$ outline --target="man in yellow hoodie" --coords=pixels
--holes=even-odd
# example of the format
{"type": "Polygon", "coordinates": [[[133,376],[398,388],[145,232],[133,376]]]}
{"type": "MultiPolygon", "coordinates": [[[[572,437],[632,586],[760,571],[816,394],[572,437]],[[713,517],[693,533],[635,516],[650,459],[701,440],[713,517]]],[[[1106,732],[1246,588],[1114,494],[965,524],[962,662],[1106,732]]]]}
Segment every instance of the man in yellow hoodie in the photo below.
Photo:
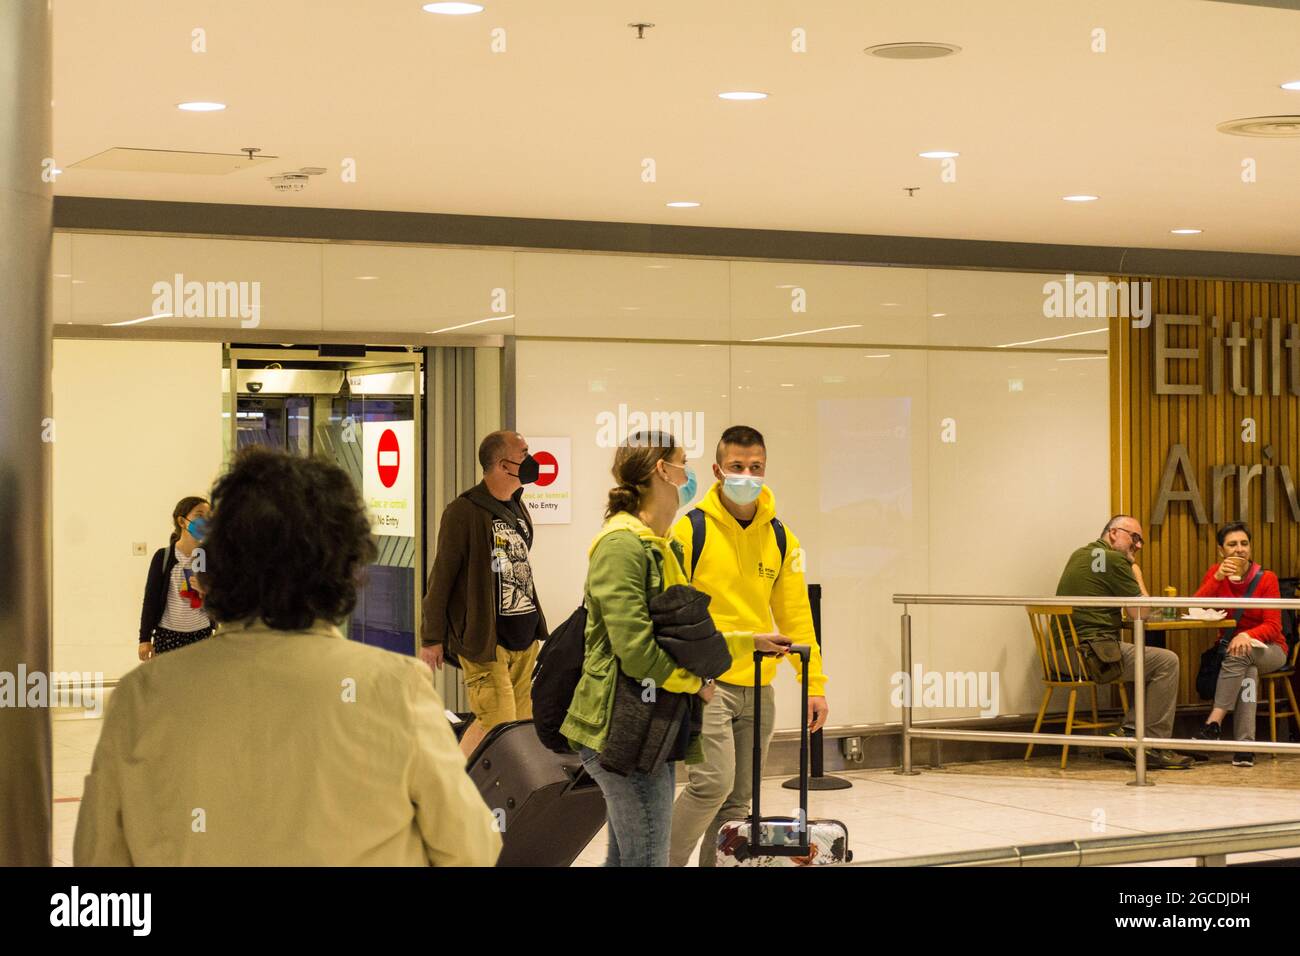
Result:
{"type": "MultiPolygon", "coordinates": [[[[828,714],[820,653],[816,643],[798,539],[777,520],[773,491],[764,485],[767,452],[762,434],[749,426],[733,426],[724,431],[716,449],[715,481],[698,508],[680,518],[672,532],[682,544],[693,586],[711,596],[710,613],[723,635],[751,634],[811,646],[808,719],[811,733],[824,725],[828,714]]],[[[717,679],[715,697],[704,710],[703,762],[688,767],[688,784],[674,804],[669,865],[685,866],[701,835],[700,866],[714,866],[717,831],[725,821],[747,817],[752,794],[755,692],[752,656],[735,657],[732,667],[717,679]]],[[[764,760],[773,734],[775,657],[763,661],[760,739],[764,760]]],[[[789,659],[801,679],[799,657],[789,659]]]]}

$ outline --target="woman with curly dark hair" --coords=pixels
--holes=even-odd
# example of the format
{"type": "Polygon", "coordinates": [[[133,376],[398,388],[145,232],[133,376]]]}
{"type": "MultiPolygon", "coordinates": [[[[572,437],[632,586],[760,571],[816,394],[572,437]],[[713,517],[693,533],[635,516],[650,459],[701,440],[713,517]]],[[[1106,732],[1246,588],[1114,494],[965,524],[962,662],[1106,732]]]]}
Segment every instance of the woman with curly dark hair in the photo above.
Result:
{"type": "Polygon", "coordinates": [[[355,607],[360,574],[375,554],[369,518],[350,477],[332,463],[249,447],[214,485],[201,582],[206,610],[221,624],[215,635],[180,654],[167,654],[125,676],[111,697],[78,820],[73,859],[77,865],[491,865],[501,849],[494,818],[470,779],[427,666],[417,659],[347,640],[337,627],[355,607]]]}

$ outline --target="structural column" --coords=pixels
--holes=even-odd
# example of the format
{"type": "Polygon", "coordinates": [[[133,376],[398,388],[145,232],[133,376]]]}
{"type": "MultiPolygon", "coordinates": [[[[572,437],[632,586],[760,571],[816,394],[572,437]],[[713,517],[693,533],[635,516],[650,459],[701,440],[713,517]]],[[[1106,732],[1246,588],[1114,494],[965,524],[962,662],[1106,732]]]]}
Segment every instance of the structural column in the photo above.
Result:
{"type": "Polygon", "coordinates": [[[52,852],[51,797],[51,729],[48,690],[51,660],[49,529],[50,473],[50,407],[51,338],[49,300],[52,223],[51,72],[51,10],[48,0],[0,0],[0,866],[50,865],[52,852]]]}

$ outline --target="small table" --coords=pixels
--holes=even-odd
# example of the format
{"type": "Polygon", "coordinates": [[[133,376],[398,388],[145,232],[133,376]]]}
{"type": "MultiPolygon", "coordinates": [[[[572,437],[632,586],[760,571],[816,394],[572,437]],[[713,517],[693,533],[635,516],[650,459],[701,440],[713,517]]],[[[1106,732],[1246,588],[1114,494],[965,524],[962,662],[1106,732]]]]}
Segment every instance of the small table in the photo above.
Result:
{"type": "MultiPolygon", "coordinates": [[[[1218,630],[1227,627],[1236,627],[1231,616],[1217,621],[1189,619],[1167,620],[1146,620],[1145,627],[1146,632],[1159,631],[1186,631],[1210,629],[1218,630]]],[[[1131,630],[1133,626],[1132,620],[1123,620],[1122,627],[1126,630],[1131,630]]]]}
{"type": "MultiPolygon", "coordinates": [[[[1173,650],[1178,655],[1180,663],[1179,684],[1177,700],[1177,706],[1200,706],[1204,704],[1195,690],[1196,677],[1200,666],[1200,656],[1213,642],[1182,640],[1173,650]]],[[[1221,629],[1235,627],[1234,619],[1230,616],[1218,621],[1184,619],[1170,620],[1146,620],[1145,625],[1146,634],[1172,632],[1186,638],[1212,636],[1206,632],[1212,632],[1215,639],[1221,629]]],[[[1134,623],[1130,620],[1124,620],[1122,626],[1124,630],[1131,631],[1134,623]]]]}

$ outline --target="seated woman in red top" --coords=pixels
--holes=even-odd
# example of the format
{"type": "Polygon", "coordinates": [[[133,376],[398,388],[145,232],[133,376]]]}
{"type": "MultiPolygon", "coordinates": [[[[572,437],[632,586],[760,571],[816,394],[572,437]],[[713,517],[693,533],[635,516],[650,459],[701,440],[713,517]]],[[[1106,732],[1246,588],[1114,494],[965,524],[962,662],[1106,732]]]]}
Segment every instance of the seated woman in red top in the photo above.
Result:
{"type": "MultiPolygon", "coordinates": [[[[1222,719],[1235,708],[1233,727],[1235,741],[1255,740],[1255,715],[1260,686],[1259,675],[1279,669],[1287,662],[1287,645],[1282,630],[1279,609],[1250,609],[1236,611],[1235,628],[1223,659],[1211,712],[1204,727],[1196,735],[1197,739],[1220,740],[1222,719]]],[[[1277,598],[1280,594],[1277,576],[1251,561],[1251,542],[1248,527],[1240,521],[1221,526],[1216,535],[1221,562],[1208,569],[1195,597],[1244,598],[1254,578],[1260,576],[1250,597],[1277,598]]],[[[1233,766],[1250,767],[1254,765],[1254,754],[1242,751],[1233,755],[1233,766]]]]}

